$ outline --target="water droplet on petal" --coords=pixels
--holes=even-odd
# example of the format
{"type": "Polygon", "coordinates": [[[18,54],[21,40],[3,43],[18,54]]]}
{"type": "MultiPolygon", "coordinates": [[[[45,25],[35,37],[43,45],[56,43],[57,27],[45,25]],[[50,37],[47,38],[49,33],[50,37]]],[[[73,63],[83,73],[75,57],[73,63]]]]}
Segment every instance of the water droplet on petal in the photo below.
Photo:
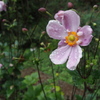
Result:
{"type": "Polygon", "coordinates": [[[82,36],[83,35],[83,31],[82,33],[81,31],[77,33],[78,36],[82,36]]]}

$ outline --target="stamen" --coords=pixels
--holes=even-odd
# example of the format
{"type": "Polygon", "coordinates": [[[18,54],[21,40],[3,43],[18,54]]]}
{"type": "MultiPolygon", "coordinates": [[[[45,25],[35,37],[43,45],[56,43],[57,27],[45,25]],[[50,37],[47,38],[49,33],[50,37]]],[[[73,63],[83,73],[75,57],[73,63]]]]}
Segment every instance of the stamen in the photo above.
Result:
{"type": "Polygon", "coordinates": [[[75,45],[76,43],[77,45],[78,37],[78,36],[76,32],[68,32],[68,36],[65,37],[66,41],[64,42],[71,46],[75,45]]]}

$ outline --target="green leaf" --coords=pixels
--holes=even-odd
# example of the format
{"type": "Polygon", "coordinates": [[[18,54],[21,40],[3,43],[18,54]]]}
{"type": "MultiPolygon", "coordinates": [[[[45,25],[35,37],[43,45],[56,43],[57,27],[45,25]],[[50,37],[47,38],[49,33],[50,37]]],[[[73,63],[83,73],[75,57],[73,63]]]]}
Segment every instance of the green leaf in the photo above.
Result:
{"type": "Polygon", "coordinates": [[[77,100],[82,100],[82,96],[80,95],[75,95],[76,99],[77,100]]]}
{"type": "Polygon", "coordinates": [[[7,94],[7,98],[9,98],[12,94],[14,92],[14,88],[11,89],[9,88],[6,90],[7,94]]]}
{"type": "Polygon", "coordinates": [[[31,85],[36,83],[37,81],[38,83],[38,73],[36,72],[34,73],[33,73],[30,75],[25,76],[25,78],[23,82],[28,85],[31,85]]]}

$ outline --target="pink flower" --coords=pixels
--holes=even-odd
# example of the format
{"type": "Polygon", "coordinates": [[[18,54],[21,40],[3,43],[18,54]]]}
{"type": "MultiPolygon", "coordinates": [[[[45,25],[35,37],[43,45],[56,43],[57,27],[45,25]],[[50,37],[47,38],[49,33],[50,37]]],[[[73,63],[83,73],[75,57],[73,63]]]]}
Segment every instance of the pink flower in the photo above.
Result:
{"type": "Polygon", "coordinates": [[[0,1],[0,11],[6,11],[6,4],[2,1],[0,1]]]}
{"type": "Polygon", "coordinates": [[[57,20],[50,20],[46,28],[48,35],[52,38],[60,40],[60,42],[58,44],[58,48],[51,53],[50,56],[51,61],[55,64],[62,64],[66,62],[67,61],[66,67],[71,70],[75,70],[79,62],[81,57],[82,57],[82,50],[80,46],[85,46],[89,45],[89,44],[91,41],[93,36],[92,35],[92,28],[88,25],[81,27],[80,26],[80,18],[78,14],[75,11],[69,10],[65,11],[59,11],[59,12],[55,14],[55,19],[57,20]]]}
{"type": "Polygon", "coordinates": [[[4,65],[0,64],[0,68],[4,65]]]}

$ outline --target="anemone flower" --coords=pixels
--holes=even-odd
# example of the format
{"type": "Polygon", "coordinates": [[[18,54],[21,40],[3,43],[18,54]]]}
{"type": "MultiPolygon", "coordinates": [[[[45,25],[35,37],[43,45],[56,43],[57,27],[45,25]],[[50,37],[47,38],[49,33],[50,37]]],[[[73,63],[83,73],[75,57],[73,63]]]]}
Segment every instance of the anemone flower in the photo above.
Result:
{"type": "Polygon", "coordinates": [[[2,1],[0,1],[0,13],[2,11],[6,11],[6,7],[7,7],[5,3],[2,1]]]}
{"type": "Polygon", "coordinates": [[[54,20],[50,20],[46,28],[47,33],[49,36],[50,37],[54,39],[60,40],[58,44],[58,48],[51,53],[50,56],[51,61],[55,64],[62,64],[66,62],[67,61],[66,67],[71,70],[75,70],[78,64],[79,63],[82,56],[82,50],[80,46],[85,46],[89,45],[91,41],[93,36],[92,35],[92,28],[88,25],[86,25],[82,27],[80,27],[80,19],[79,15],[74,11],[72,10],[68,10],[66,11],[59,11],[59,12],[55,14],[54,18],[56,19],[54,20]]]}

